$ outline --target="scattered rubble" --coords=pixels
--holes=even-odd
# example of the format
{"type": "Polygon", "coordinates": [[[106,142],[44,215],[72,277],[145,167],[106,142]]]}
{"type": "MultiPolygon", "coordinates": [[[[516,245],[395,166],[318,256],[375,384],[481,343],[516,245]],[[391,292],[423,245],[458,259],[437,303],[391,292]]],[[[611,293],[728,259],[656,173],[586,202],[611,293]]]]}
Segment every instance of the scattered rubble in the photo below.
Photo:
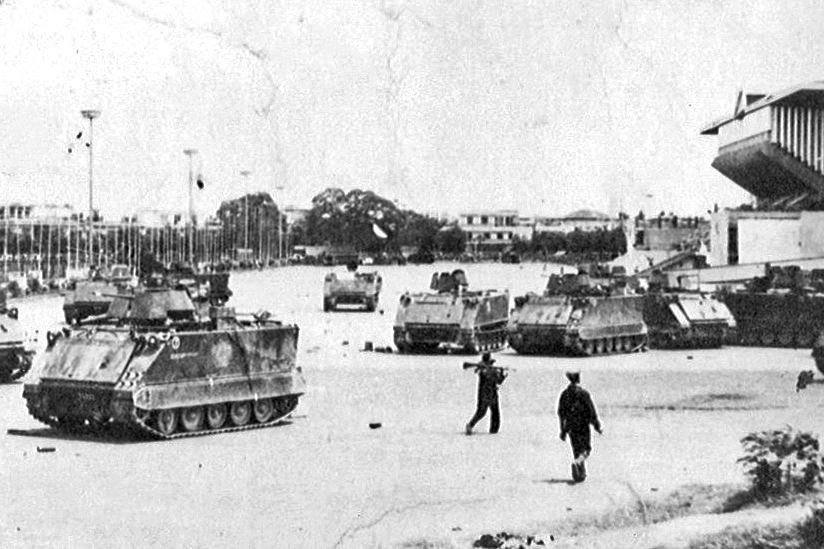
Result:
{"type": "Polygon", "coordinates": [[[473,543],[473,547],[485,549],[525,549],[531,547],[546,546],[545,541],[535,536],[519,536],[514,534],[510,534],[504,531],[494,535],[488,534],[484,534],[473,543]]]}

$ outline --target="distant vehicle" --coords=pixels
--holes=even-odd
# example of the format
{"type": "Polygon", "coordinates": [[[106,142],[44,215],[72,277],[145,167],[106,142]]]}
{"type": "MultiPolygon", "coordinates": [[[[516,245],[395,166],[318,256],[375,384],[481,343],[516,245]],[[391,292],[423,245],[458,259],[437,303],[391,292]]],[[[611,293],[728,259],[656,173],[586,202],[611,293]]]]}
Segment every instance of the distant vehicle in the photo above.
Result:
{"type": "Polygon", "coordinates": [[[355,305],[364,307],[366,311],[373,312],[377,307],[382,286],[382,276],[377,272],[356,272],[352,270],[349,276],[339,276],[334,272],[329,273],[324,277],[323,298],[323,311],[332,311],[343,305],[355,305]]]}
{"type": "Polygon", "coordinates": [[[431,264],[435,262],[435,256],[431,251],[427,250],[420,250],[407,257],[407,262],[414,264],[431,264]]]}
{"type": "Polygon", "coordinates": [[[296,360],[298,327],[269,319],[268,313],[241,316],[221,304],[222,296],[207,294],[196,298],[207,306],[195,303],[186,288],[141,287],[132,293],[116,296],[106,316],[93,323],[49,334],[38,381],[24,385],[23,392],[31,416],[56,429],[73,433],[129,432],[160,439],[243,430],[271,426],[293,411],[306,387],[296,360]]]}
{"type": "Polygon", "coordinates": [[[114,265],[109,272],[97,271],[90,280],[76,282],[74,289],[65,294],[63,308],[65,321],[69,324],[75,323],[89,317],[105,314],[113,299],[112,296],[136,284],[136,279],[132,276],[130,268],[125,265],[114,265]]]}
{"type": "Polygon", "coordinates": [[[690,291],[667,288],[664,276],[659,273],[653,273],[650,279],[649,290],[644,297],[644,319],[648,327],[651,348],[704,348],[719,347],[735,333],[736,321],[727,306],[713,296],[696,291],[690,291]]]}
{"type": "Polygon", "coordinates": [[[0,290],[0,383],[5,383],[19,379],[30,370],[34,353],[31,343],[18,319],[18,309],[7,307],[5,290],[0,290]]]}
{"type": "Polygon", "coordinates": [[[404,353],[421,352],[432,352],[440,350],[474,353],[499,349],[506,345],[506,328],[509,312],[509,293],[496,290],[467,290],[467,280],[463,270],[456,270],[451,273],[434,273],[429,287],[434,292],[406,294],[401,296],[394,327],[394,342],[399,351],[404,353]]]}
{"type": "Polygon", "coordinates": [[[648,343],[648,329],[643,317],[643,296],[631,295],[628,286],[629,281],[621,267],[611,271],[602,265],[580,266],[578,274],[551,275],[543,295],[531,293],[515,298],[515,306],[508,328],[508,339],[511,347],[521,354],[567,353],[584,356],[645,350],[648,343]]]}
{"type": "Polygon", "coordinates": [[[804,272],[797,266],[767,268],[766,276],[753,279],[744,291],[718,293],[718,299],[724,303],[732,313],[738,326],[734,337],[729,342],[745,345],[776,347],[791,347],[810,348],[824,328],[824,271],[818,270],[804,272]]]}
{"type": "Polygon", "coordinates": [[[509,252],[504,252],[501,256],[501,262],[511,264],[520,264],[521,260],[520,256],[516,253],[512,251],[507,251],[509,252]]]}

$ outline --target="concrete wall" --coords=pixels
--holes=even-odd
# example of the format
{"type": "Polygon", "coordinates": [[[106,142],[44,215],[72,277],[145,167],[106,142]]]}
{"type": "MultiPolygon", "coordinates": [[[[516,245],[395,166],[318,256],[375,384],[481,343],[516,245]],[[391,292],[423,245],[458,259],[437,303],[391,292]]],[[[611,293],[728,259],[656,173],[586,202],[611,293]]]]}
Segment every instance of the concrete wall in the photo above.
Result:
{"type": "Polygon", "coordinates": [[[801,212],[800,227],[800,236],[802,257],[824,257],[824,212],[805,211],[801,212]]]}
{"type": "Polygon", "coordinates": [[[796,219],[738,219],[738,241],[739,263],[755,263],[798,258],[803,257],[800,239],[800,221],[796,219]]]}
{"type": "Polygon", "coordinates": [[[728,258],[728,239],[729,215],[729,211],[721,211],[710,214],[710,253],[708,259],[709,264],[713,266],[726,265],[729,263],[728,258]]]}

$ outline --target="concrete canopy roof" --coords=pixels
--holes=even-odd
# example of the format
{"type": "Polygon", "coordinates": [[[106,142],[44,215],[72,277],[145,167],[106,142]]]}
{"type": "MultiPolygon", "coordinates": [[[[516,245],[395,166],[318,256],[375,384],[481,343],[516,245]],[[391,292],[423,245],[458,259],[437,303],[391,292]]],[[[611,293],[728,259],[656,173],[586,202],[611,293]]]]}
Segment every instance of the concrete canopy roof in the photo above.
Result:
{"type": "Polygon", "coordinates": [[[776,104],[783,105],[816,106],[820,107],[824,106],[824,81],[815,81],[810,83],[793,86],[772,94],[766,95],[748,105],[743,104],[745,100],[742,93],[739,94],[733,114],[717,119],[701,128],[700,133],[704,135],[716,135],[720,127],[770,105],[776,104]]]}

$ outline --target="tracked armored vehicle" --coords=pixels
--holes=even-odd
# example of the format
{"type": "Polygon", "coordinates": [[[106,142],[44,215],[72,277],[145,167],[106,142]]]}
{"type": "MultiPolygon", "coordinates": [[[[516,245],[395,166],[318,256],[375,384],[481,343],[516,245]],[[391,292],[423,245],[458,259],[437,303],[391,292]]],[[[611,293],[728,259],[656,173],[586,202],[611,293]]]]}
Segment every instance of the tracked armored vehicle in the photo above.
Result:
{"type": "Polygon", "coordinates": [[[55,428],[73,432],[126,431],[163,439],[265,427],[275,424],[293,410],[306,386],[295,360],[299,327],[270,320],[266,314],[245,317],[237,316],[231,308],[212,303],[206,316],[202,316],[186,289],[160,288],[139,288],[134,294],[115,297],[107,317],[93,323],[49,335],[39,380],[24,386],[23,394],[33,417],[55,428]]]}
{"type": "Polygon", "coordinates": [[[650,278],[649,290],[644,299],[644,319],[648,327],[650,347],[655,348],[716,348],[722,346],[728,338],[734,337],[736,326],[735,319],[727,306],[713,296],[696,291],[677,290],[666,287],[665,277],[658,273],[654,273],[650,278]]]}
{"type": "Polygon", "coordinates": [[[366,272],[362,273],[351,270],[348,276],[339,277],[334,271],[329,273],[324,277],[323,298],[323,311],[334,311],[341,305],[350,305],[361,306],[367,311],[372,312],[376,310],[379,300],[382,284],[382,276],[377,272],[366,272]]]}
{"type": "Polygon", "coordinates": [[[562,353],[586,356],[597,354],[625,352],[645,350],[648,340],[648,329],[643,317],[643,296],[629,295],[628,282],[622,271],[617,270],[613,273],[598,265],[579,269],[579,274],[551,275],[543,295],[532,293],[515,298],[515,306],[508,328],[509,345],[520,354],[545,354],[562,353]]]}
{"type": "Polygon", "coordinates": [[[394,343],[401,353],[422,353],[439,351],[456,351],[470,353],[500,349],[506,344],[506,330],[509,308],[509,295],[506,291],[488,290],[467,291],[468,285],[465,274],[461,269],[449,273],[434,273],[430,285],[431,292],[401,295],[394,326],[394,343]]]}
{"type": "Polygon", "coordinates": [[[731,311],[737,324],[737,335],[729,342],[743,345],[810,348],[824,328],[824,271],[816,270],[806,273],[795,266],[767,268],[766,276],[753,279],[744,291],[721,293],[717,296],[731,311]]]}
{"type": "Polygon", "coordinates": [[[131,286],[133,279],[127,265],[115,265],[108,274],[97,273],[92,280],[80,281],[76,283],[74,289],[65,294],[63,306],[64,316],[66,323],[71,324],[79,322],[88,317],[105,314],[113,300],[111,296],[131,286]]]}
{"type": "Polygon", "coordinates": [[[30,370],[34,353],[26,334],[18,319],[18,309],[7,307],[5,290],[0,290],[0,383],[5,383],[19,379],[30,370]]]}

